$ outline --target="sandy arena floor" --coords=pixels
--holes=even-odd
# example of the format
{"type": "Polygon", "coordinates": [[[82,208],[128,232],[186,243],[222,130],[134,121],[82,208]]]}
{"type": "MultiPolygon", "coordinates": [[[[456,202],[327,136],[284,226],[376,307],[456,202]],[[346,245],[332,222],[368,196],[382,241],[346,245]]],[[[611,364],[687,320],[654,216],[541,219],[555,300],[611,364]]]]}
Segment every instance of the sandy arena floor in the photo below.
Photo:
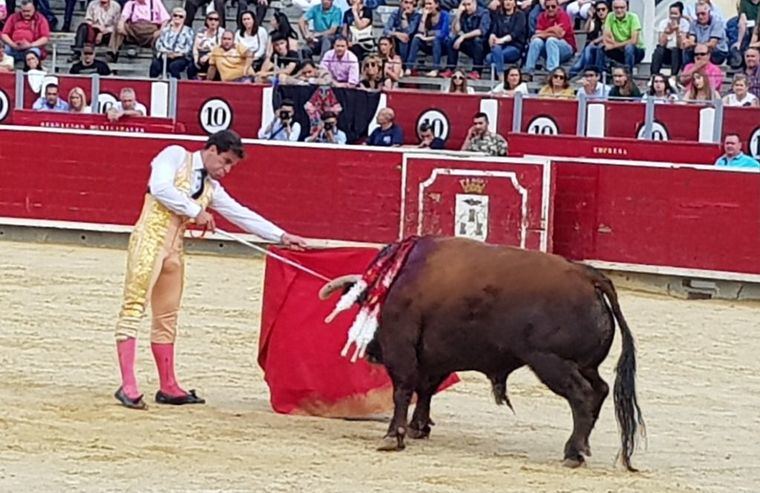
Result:
{"type": "MultiPolygon", "coordinates": [[[[571,492],[760,491],[760,367],[759,306],[712,301],[687,301],[622,292],[622,305],[639,345],[639,396],[648,427],[648,449],[639,451],[633,460],[644,472],[632,475],[612,465],[619,444],[610,396],[590,441],[594,454],[586,468],[573,471],[560,467],[562,447],[570,432],[570,409],[524,369],[509,380],[516,416],[492,403],[488,382],[478,374],[464,375],[464,382],[433,400],[433,417],[437,423],[429,441],[410,441],[406,450],[392,455],[373,451],[387,424],[382,422],[355,422],[275,415],[269,408],[267,389],[256,361],[263,261],[198,255],[189,258],[178,371],[184,385],[195,387],[211,403],[201,408],[169,408],[152,406],[148,412],[134,412],[118,406],[112,396],[118,380],[112,330],[121,292],[125,252],[115,250],[0,242],[0,429],[0,491],[121,491],[436,492],[571,492]]],[[[156,379],[148,345],[142,344],[138,355],[139,377],[146,395],[156,390],[156,379]]],[[[602,373],[610,384],[620,345],[618,334],[602,373]]]]}

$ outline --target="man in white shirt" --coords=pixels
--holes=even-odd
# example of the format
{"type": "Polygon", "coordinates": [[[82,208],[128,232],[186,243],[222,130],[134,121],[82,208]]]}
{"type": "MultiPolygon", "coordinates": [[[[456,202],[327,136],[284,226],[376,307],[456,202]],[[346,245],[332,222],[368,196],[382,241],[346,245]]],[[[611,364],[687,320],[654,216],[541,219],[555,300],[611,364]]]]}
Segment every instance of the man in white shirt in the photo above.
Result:
{"type": "Polygon", "coordinates": [[[258,134],[258,139],[297,142],[300,136],[301,128],[300,124],[294,120],[295,114],[295,105],[293,101],[285,98],[281,103],[276,116],[270,123],[260,128],[258,134]]]}
{"type": "Polygon", "coordinates": [[[583,70],[582,88],[578,90],[577,95],[579,99],[581,94],[585,95],[587,99],[592,98],[596,99],[605,98],[609,95],[610,87],[600,82],[601,72],[597,66],[590,66],[583,70]]]}
{"type": "Polygon", "coordinates": [[[142,104],[136,101],[136,95],[134,89],[127,87],[121,90],[120,93],[119,101],[112,106],[107,112],[107,116],[110,121],[115,122],[125,116],[134,116],[143,117],[147,116],[147,108],[142,104]]]}
{"type": "Polygon", "coordinates": [[[152,312],[151,347],[158,371],[160,388],[155,397],[156,403],[177,405],[206,403],[192,391],[185,391],[178,385],[174,371],[174,345],[184,278],[183,240],[185,230],[189,222],[214,232],[215,220],[205,208],[210,207],[245,231],[257,235],[267,241],[278,242],[295,249],[306,248],[304,238],[287,233],[269,221],[235,201],[218,182],[244,157],[242,142],[236,133],[226,130],[212,135],[200,151],[190,152],[177,145],[167,147],[152,160],[148,189],[141,214],[130,237],[123,303],[115,330],[116,341],[122,384],[114,395],[119,402],[128,408],[141,409],[147,408],[138,389],[134,370],[136,341],[140,321],[150,303],[152,312]]]}

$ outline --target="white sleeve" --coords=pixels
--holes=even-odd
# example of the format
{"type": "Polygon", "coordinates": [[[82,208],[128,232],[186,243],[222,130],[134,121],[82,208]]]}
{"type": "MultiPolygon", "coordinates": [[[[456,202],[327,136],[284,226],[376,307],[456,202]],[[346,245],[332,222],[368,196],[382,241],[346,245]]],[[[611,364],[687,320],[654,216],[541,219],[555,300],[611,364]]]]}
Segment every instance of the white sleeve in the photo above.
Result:
{"type": "Polygon", "coordinates": [[[248,208],[243,206],[230,196],[222,186],[217,181],[212,181],[214,187],[214,191],[211,202],[209,206],[228,220],[248,233],[252,233],[267,241],[279,242],[285,231],[248,208]]]}
{"type": "Polygon", "coordinates": [[[268,33],[265,28],[259,27],[257,34],[259,38],[259,44],[254,56],[255,59],[259,59],[264,56],[266,50],[268,45],[269,39],[268,33]]]}
{"type": "Polygon", "coordinates": [[[301,128],[300,123],[296,122],[294,122],[291,128],[291,133],[289,137],[289,141],[292,142],[297,142],[299,139],[301,132],[301,128]]]}
{"type": "Polygon", "coordinates": [[[149,181],[149,189],[154,198],[174,213],[188,217],[195,218],[202,211],[201,207],[190,199],[187,195],[176,188],[174,182],[177,171],[181,166],[186,158],[186,150],[180,146],[173,145],[164,149],[154,158],[151,164],[151,173],[149,181]]]}

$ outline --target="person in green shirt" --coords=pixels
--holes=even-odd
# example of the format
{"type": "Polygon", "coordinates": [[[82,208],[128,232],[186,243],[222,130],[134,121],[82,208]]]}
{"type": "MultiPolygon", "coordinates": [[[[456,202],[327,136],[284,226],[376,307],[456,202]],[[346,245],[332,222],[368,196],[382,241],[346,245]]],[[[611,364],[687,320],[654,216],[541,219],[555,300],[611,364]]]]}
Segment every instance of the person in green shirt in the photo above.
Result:
{"type": "Polygon", "coordinates": [[[605,21],[603,37],[603,47],[597,61],[600,70],[605,70],[608,58],[618,63],[623,64],[628,67],[629,72],[632,72],[635,65],[643,60],[645,53],[643,40],[641,36],[642,27],[638,16],[634,13],[628,12],[628,5],[627,0],[613,0],[612,5],[613,15],[608,15],[605,21]]]}

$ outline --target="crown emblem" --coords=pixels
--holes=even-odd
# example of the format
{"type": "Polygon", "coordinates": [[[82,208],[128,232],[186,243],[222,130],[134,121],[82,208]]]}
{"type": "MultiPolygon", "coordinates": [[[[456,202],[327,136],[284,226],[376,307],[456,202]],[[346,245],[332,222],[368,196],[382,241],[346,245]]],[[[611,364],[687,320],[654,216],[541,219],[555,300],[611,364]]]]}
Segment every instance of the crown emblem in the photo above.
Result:
{"type": "Polygon", "coordinates": [[[466,178],[459,180],[464,192],[467,193],[482,194],[485,189],[487,184],[486,180],[478,178],[466,178]]]}

